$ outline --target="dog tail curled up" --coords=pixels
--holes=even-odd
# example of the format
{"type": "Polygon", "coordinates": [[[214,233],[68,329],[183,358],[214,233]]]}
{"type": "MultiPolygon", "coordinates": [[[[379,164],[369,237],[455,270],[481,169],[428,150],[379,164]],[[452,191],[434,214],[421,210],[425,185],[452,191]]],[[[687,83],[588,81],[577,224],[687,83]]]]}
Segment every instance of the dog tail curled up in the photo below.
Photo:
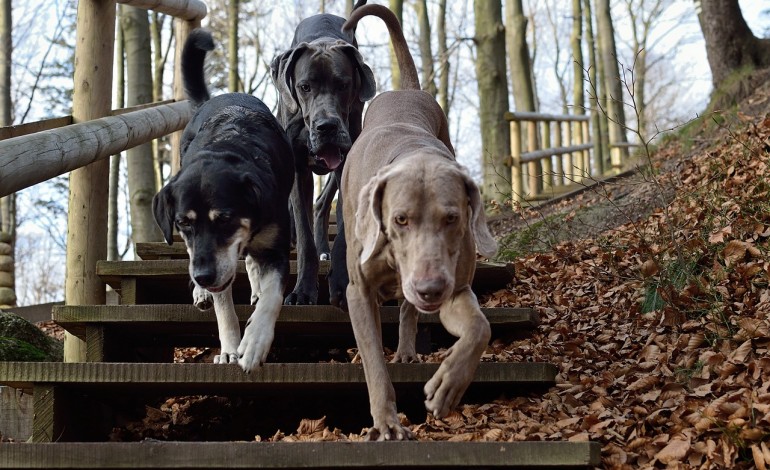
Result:
{"type": "Polygon", "coordinates": [[[421,90],[417,70],[413,59],[410,53],[400,24],[394,13],[383,5],[372,4],[370,5],[363,5],[354,9],[348,19],[343,26],[343,31],[355,30],[358,22],[364,17],[369,15],[376,16],[383,20],[388,29],[393,47],[401,74],[401,81],[400,88],[403,90],[421,90]]]}
{"type": "Polygon", "coordinates": [[[205,81],[204,72],[204,62],[207,52],[213,50],[215,46],[213,38],[210,32],[199,28],[192,31],[188,37],[184,45],[181,58],[181,69],[184,89],[186,94],[191,101],[194,110],[210,99],[210,95],[205,81]]]}

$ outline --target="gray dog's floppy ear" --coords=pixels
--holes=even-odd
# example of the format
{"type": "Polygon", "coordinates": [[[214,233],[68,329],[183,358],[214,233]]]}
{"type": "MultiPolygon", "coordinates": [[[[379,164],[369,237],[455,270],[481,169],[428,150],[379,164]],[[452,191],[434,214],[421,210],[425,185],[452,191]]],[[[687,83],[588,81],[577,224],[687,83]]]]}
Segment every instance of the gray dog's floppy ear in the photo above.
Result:
{"type": "Polygon", "coordinates": [[[169,185],[165,185],[153,198],[152,202],[154,217],[163,234],[165,240],[169,245],[173,244],[174,205],[173,199],[169,185]]]}
{"type": "Polygon", "coordinates": [[[376,93],[376,83],[373,72],[369,66],[365,64],[359,51],[353,46],[349,44],[345,44],[340,46],[344,52],[349,58],[355,66],[359,74],[360,83],[359,94],[360,101],[364,102],[373,98],[376,93]]]}
{"type": "Polygon", "coordinates": [[[355,223],[355,231],[356,237],[361,241],[362,247],[362,252],[360,256],[360,263],[364,264],[373,254],[377,245],[384,239],[384,234],[382,224],[382,196],[386,180],[375,176],[360,190],[355,223]]]}
{"type": "Polygon", "coordinates": [[[464,181],[469,199],[469,203],[471,210],[470,228],[474,238],[478,252],[485,257],[491,257],[495,255],[498,247],[497,243],[492,236],[487,225],[483,202],[477,185],[464,168],[458,165],[464,181]]]}
{"type": "Polygon", "coordinates": [[[301,43],[296,48],[288,50],[277,55],[271,63],[271,76],[275,85],[279,92],[280,97],[290,113],[295,113],[299,107],[293,89],[293,74],[296,63],[299,58],[308,47],[308,43],[301,43]]]}

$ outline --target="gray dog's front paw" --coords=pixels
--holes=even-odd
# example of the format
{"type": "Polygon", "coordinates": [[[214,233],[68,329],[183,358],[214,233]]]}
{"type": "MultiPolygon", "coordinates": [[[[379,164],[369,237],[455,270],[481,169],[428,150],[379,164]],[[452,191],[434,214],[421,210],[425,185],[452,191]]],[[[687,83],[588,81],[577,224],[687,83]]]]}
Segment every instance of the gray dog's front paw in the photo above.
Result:
{"type": "Polygon", "coordinates": [[[317,289],[313,292],[307,292],[297,289],[291,293],[285,298],[284,303],[286,305],[313,305],[317,304],[317,300],[318,294],[317,289]]]}
{"type": "Polygon", "coordinates": [[[410,350],[403,350],[400,348],[396,352],[391,362],[394,363],[417,363],[422,362],[415,350],[413,346],[410,350]]]}
{"type": "Polygon", "coordinates": [[[467,365],[460,362],[451,361],[451,357],[442,363],[435,375],[427,382],[424,388],[424,392],[426,396],[425,405],[427,410],[431,412],[436,418],[442,418],[449,414],[450,411],[458,405],[463,395],[473,378],[476,369],[477,363],[467,365]]]}
{"type": "Polygon", "coordinates": [[[368,430],[365,439],[369,441],[395,441],[414,440],[415,437],[411,430],[401,424],[396,417],[396,420],[390,419],[385,423],[377,424],[368,430]]]}

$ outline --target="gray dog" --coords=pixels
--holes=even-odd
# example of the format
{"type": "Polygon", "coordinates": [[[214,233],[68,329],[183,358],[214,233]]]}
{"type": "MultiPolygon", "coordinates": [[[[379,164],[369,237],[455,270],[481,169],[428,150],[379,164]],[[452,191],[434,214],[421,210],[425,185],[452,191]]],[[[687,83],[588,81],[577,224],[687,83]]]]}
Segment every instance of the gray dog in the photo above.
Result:
{"type": "MultiPolygon", "coordinates": [[[[329,184],[335,185],[341,176],[344,161],[351,146],[360,133],[363,104],[374,96],[376,86],[372,71],[364,62],[358,51],[353,31],[343,33],[341,28],[346,19],[330,14],[321,14],[304,19],[297,27],[290,49],[276,56],[271,65],[273,80],[280,94],[278,116],[291,141],[295,157],[296,178],[290,197],[297,239],[298,281],[294,290],[285,300],[285,304],[313,304],[317,302],[318,292],[319,247],[328,251],[326,226],[319,226],[328,221],[328,210],[334,190],[324,191],[329,203],[322,205],[327,215],[316,219],[317,235],[314,241],[310,221],[313,208],[313,189],[312,174],[334,173],[329,184]]],[[[347,281],[344,235],[338,235],[331,251],[332,268],[329,277],[331,303],[345,307],[344,296],[347,281]]],[[[338,234],[345,232],[341,205],[338,200],[337,215],[338,234]]],[[[353,11],[367,2],[359,0],[353,11]]]]}
{"type": "Polygon", "coordinates": [[[497,246],[488,229],[479,190],[466,171],[456,163],[444,113],[430,94],[419,90],[417,72],[397,20],[391,11],[380,5],[367,5],[353,12],[344,28],[352,28],[367,14],[382,18],[388,27],[402,74],[402,91],[382,92],[369,106],[361,134],[349,153],[341,184],[346,221],[347,263],[350,280],[347,291],[350,316],[365,373],[374,425],[368,433],[369,440],[400,440],[413,438],[411,431],[400,424],[397,414],[394,389],[390,380],[383,355],[379,305],[386,300],[404,297],[400,315],[399,340],[394,362],[412,362],[418,359],[415,350],[418,312],[437,313],[444,327],[459,340],[446,352],[438,370],[424,387],[426,408],[440,419],[456,406],[473,378],[481,356],[490,339],[490,327],[470,286],[475,270],[476,249],[485,256],[494,255],[497,246]]]}

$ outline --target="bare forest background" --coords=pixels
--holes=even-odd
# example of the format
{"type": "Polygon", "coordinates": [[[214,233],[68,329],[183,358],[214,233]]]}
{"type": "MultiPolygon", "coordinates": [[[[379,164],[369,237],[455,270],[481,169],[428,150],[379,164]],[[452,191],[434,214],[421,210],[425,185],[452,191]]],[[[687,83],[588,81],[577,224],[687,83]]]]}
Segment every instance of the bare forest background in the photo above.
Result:
{"type": "MultiPolygon", "coordinates": [[[[434,93],[447,114],[459,162],[467,166],[484,189],[486,198],[505,206],[505,171],[498,163],[508,141],[489,129],[508,125],[499,115],[506,111],[536,111],[555,114],[582,114],[597,110],[593,99],[610,92],[615,105],[640,112],[626,112],[626,128],[618,127],[612,142],[653,138],[699,115],[709,101],[714,83],[698,14],[699,2],[685,0],[469,0],[373,0],[369,3],[386,3],[401,15],[404,31],[421,74],[422,87],[434,93]],[[615,41],[608,61],[616,63],[618,80],[602,86],[596,77],[603,63],[598,43],[606,44],[615,41]]],[[[11,17],[10,101],[2,126],[16,125],[70,114],[77,0],[2,0],[4,21],[11,17]]],[[[352,1],[339,0],[297,0],[274,2],[251,0],[206,0],[209,12],[202,25],[213,31],[218,46],[207,61],[211,89],[216,94],[232,90],[254,94],[275,110],[278,97],[269,75],[270,60],[289,45],[296,25],[304,18],[322,11],[344,16],[352,1]]],[[[0,231],[13,234],[16,304],[20,306],[64,300],[68,176],[62,176],[3,199],[0,231]]],[[[115,82],[114,109],[171,98],[174,41],[170,17],[120,5],[117,32],[115,82]]],[[[112,175],[117,190],[111,196],[110,259],[133,259],[133,241],[160,240],[149,210],[150,199],[171,174],[168,140],[161,139],[112,158],[112,175]]],[[[368,18],[360,24],[357,35],[361,53],[376,75],[378,91],[392,89],[395,81],[386,31],[378,20],[368,18]]],[[[745,20],[758,38],[768,34],[767,2],[745,0],[739,2],[745,20]]]]}

